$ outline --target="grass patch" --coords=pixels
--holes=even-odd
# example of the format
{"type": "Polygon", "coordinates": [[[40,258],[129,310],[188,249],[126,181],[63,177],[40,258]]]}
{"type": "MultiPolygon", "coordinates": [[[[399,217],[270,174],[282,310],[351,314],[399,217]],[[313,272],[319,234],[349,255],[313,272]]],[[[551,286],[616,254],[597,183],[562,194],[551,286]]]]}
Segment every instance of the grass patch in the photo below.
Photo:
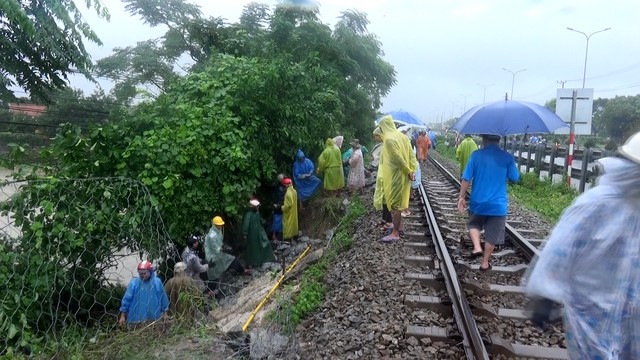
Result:
{"type": "Polygon", "coordinates": [[[537,212],[550,221],[557,222],[565,208],[567,208],[579,194],[576,190],[568,186],[564,183],[552,183],[550,179],[539,180],[538,175],[534,173],[523,174],[520,183],[509,185],[509,192],[519,203],[528,208],[537,212]]]}
{"type": "MultiPolygon", "coordinates": [[[[456,152],[456,148],[451,146],[445,146],[444,143],[442,145],[437,147],[436,151],[443,157],[457,164],[456,152]]],[[[429,150],[432,151],[434,150],[429,150]]]]}
{"type": "Polygon", "coordinates": [[[353,244],[353,225],[356,220],[365,214],[366,210],[360,198],[357,195],[351,198],[351,203],[340,223],[329,246],[320,260],[303,271],[299,286],[299,292],[288,301],[280,300],[278,306],[268,316],[273,320],[281,324],[286,332],[292,332],[303,319],[317,310],[323,303],[326,291],[325,276],[338,255],[348,250],[353,244]]]}

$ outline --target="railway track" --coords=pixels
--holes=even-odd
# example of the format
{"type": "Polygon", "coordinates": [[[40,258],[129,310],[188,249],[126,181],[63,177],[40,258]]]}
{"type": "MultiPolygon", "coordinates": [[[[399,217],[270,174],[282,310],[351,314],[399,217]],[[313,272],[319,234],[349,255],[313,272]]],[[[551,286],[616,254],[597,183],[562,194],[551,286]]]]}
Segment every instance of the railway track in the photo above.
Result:
{"type": "MultiPolygon", "coordinates": [[[[411,215],[405,218],[405,245],[410,254],[404,259],[416,270],[405,274],[405,280],[419,282],[423,288],[414,295],[405,295],[404,303],[418,315],[410,317],[413,323],[406,328],[406,337],[418,340],[424,344],[454,344],[463,349],[467,359],[567,359],[568,355],[565,348],[563,328],[559,321],[543,331],[531,325],[525,308],[527,300],[521,282],[521,278],[533,256],[539,253],[539,247],[544,245],[544,234],[535,229],[527,229],[526,219],[518,219],[510,214],[507,219],[505,244],[496,248],[492,257],[492,270],[485,272],[478,271],[480,261],[469,258],[472,247],[466,228],[466,216],[457,213],[456,202],[459,192],[459,183],[442,165],[432,160],[423,170],[422,183],[419,190],[420,198],[411,201],[411,215]],[[438,321],[430,320],[439,317],[438,321]]],[[[562,313],[559,307],[553,316],[559,320],[562,313]]]]}

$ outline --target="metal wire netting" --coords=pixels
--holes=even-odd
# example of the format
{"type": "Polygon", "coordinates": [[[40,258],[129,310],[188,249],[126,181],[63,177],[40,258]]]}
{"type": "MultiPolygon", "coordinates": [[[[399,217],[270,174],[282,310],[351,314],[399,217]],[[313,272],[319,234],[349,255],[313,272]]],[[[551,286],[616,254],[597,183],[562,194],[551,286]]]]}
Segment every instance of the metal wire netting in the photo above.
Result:
{"type": "Polygon", "coordinates": [[[70,339],[78,343],[92,342],[116,329],[118,309],[127,284],[137,275],[136,266],[141,259],[154,261],[157,276],[164,277],[167,273],[168,261],[177,255],[153,200],[145,186],[138,181],[121,178],[66,179],[51,179],[0,183],[0,283],[4,284],[0,298],[0,355],[11,353],[30,353],[35,351],[57,357],[68,348],[70,339]]]}

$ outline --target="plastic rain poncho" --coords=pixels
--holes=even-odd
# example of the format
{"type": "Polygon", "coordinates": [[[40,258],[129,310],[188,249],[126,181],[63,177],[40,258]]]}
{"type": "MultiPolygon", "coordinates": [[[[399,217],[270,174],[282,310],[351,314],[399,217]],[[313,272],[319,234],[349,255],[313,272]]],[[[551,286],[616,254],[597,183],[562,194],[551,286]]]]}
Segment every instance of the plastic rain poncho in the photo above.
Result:
{"type": "Polygon", "coordinates": [[[297,159],[293,165],[293,180],[297,190],[300,200],[305,201],[314,195],[318,190],[322,184],[322,180],[315,176],[315,167],[313,163],[310,159],[306,158],[302,150],[298,150],[296,155],[297,159]]]}
{"type": "Polygon", "coordinates": [[[381,119],[380,126],[383,133],[383,146],[382,155],[384,158],[384,163],[379,166],[379,171],[382,171],[384,195],[384,200],[390,210],[403,210],[409,207],[409,203],[411,188],[411,182],[408,175],[416,170],[415,164],[412,159],[413,154],[410,142],[407,136],[396,130],[393,120],[391,116],[386,116],[381,119]]]}
{"type": "Polygon", "coordinates": [[[247,242],[246,255],[245,259],[248,266],[260,266],[266,262],[271,262],[275,261],[275,258],[271,244],[264,228],[262,219],[256,209],[249,209],[244,216],[242,228],[242,232],[247,242]]]}
{"type": "Polygon", "coordinates": [[[362,152],[360,148],[353,150],[352,154],[348,160],[349,164],[349,174],[347,180],[347,187],[351,190],[357,190],[365,186],[364,162],[364,158],[362,152]]]}
{"type": "Polygon", "coordinates": [[[293,186],[289,186],[285,193],[285,197],[284,202],[281,208],[283,215],[283,239],[289,239],[293,238],[298,235],[299,231],[298,226],[298,210],[297,206],[298,202],[297,193],[293,186]]]}
{"type": "Polygon", "coordinates": [[[345,182],[343,170],[340,150],[334,145],[334,141],[331,139],[326,139],[325,148],[319,157],[318,166],[319,172],[324,173],[323,185],[326,190],[337,190],[341,189],[345,186],[345,182]]]}
{"type": "Polygon", "coordinates": [[[227,269],[233,261],[235,257],[222,251],[224,237],[222,231],[213,225],[205,237],[205,258],[209,264],[208,273],[208,280],[212,281],[218,279],[227,269]]]}
{"type": "Polygon", "coordinates": [[[456,151],[456,157],[459,163],[460,167],[460,175],[461,177],[470,157],[472,153],[478,149],[476,142],[470,137],[465,137],[458,147],[456,151]]]}
{"type": "Polygon", "coordinates": [[[144,321],[151,321],[159,319],[168,309],[169,305],[168,297],[159,278],[157,278],[152,270],[149,278],[146,282],[138,277],[133,279],[129,284],[123,297],[121,303],[120,312],[127,314],[126,319],[128,323],[136,323],[144,321]]]}
{"type": "Polygon", "coordinates": [[[419,160],[421,161],[425,161],[427,159],[430,146],[431,146],[431,142],[429,138],[427,136],[420,134],[416,140],[417,155],[419,160]]]}
{"type": "Polygon", "coordinates": [[[526,290],[529,295],[553,300],[564,305],[565,329],[570,359],[640,359],[640,165],[618,158],[606,158],[599,161],[605,170],[597,186],[582,194],[564,213],[549,237],[541,254],[528,277],[526,290]]]}
{"type": "Polygon", "coordinates": [[[417,155],[417,151],[415,147],[413,147],[413,155],[412,159],[414,168],[416,169],[415,174],[415,180],[411,182],[411,186],[413,190],[418,188],[420,183],[421,183],[421,169],[418,162],[417,155]]]}
{"type": "MultiPolygon", "coordinates": [[[[373,200],[373,205],[376,210],[382,210],[384,203],[384,194],[382,173],[381,169],[383,166],[383,161],[382,154],[383,144],[380,145],[381,150],[379,153],[380,155],[377,160],[378,160],[378,168],[376,174],[376,180],[374,193],[373,200]]],[[[382,134],[381,129],[377,127],[372,134],[380,136],[384,140],[384,135],[382,134]]]]}

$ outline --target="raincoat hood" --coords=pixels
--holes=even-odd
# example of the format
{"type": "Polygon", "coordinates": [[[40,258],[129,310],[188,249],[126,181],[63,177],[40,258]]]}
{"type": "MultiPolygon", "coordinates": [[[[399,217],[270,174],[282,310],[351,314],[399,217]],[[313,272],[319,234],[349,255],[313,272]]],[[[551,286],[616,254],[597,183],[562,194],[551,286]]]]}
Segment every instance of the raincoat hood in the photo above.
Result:
{"type": "Polygon", "coordinates": [[[597,181],[597,186],[603,186],[612,185],[618,188],[627,195],[636,197],[640,196],[640,188],[638,185],[638,179],[640,179],[640,165],[626,159],[612,157],[608,157],[599,160],[596,162],[603,174],[597,181]]]}
{"type": "Polygon", "coordinates": [[[299,148],[296,154],[296,157],[299,158],[304,158],[305,156],[304,152],[300,149],[299,148]]]}
{"type": "Polygon", "coordinates": [[[397,131],[396,127],[393,121],[393,119],[389,114],[381,119],[379,127],[381,128],[383,134],[388,134],[397,131]]]}
{"type": "Polygon", "coordinates": [[[330,147],[335,146],[335,143],[333,139],[329,138],[328,138],[325,143],[325,147],[330,147]]]}
{"type": "Polygon", "coordinates": [[[340,135],[333,138],[334,144],[339,148],[343,147],[342,146],[343,141],[344,137],[341,135],[340,135]]]}

